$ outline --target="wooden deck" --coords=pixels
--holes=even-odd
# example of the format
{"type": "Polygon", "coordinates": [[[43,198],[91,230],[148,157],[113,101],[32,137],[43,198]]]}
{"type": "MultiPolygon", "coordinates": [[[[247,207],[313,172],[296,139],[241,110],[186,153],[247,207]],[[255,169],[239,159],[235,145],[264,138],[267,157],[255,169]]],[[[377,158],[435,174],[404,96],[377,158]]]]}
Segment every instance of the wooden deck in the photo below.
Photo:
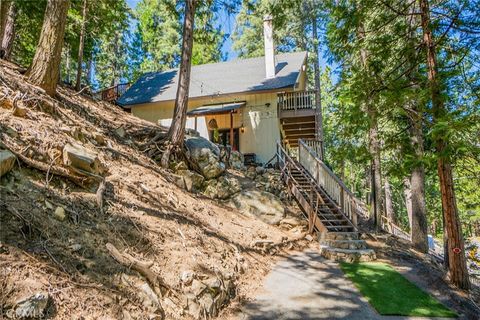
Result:
{"type": "Polygon", "coordinates": [[[277,106],[279,119],[281,124],[281,132],[283,144],[291,148],[298,148],[298,139],[314,139],[317,134],[317,105],[315,99],[317,91],[311,90],[309,91],[297,91],[278,94],[277,106]]]}

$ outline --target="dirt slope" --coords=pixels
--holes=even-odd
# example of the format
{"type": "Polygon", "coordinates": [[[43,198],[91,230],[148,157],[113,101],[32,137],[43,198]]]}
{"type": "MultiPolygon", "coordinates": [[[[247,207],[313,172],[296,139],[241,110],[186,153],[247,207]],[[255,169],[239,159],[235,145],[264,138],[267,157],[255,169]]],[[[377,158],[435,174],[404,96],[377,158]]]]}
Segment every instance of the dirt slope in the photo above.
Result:
{"type": "Polygon", "coordinates": [[[286,246],[300,245],[292,234],[268,225],[199,195],[189,194],[168,181],[168,174],[142,153],[139,147],[155,135],[161,128],[134,117],[107,103],[93,101],[66,88],[59,88],[57,97],[52,100],[22,81],[22,75],[12,66],[1,62],[0,67],[0,148],[8,148],[20,157],[15,169],[0,179],[0,318],[11,313],[18,299],[38,291],[47,292],[50,296],[46,318],[57,319],[146,319],[154,312],[148,302],[139,292],[137,284],[145,283],[145,277],[115,260],[106,248],[107,243],[141,261],[148,261],[148,267],[167,284],[162,303],[168,318],[189,318],[183,311],[184,305],[180,275],[182,271],[191,270],[203,277],[218,274],[233,274],[238,299],[244,298],[249,290],[260,283],[259,279],[268,271],[273,260],[271,254],[281,254],[286,246]],[[108,170],[105,180],[105,190],[101,207],[96,193],[99,183],[87,180],[79,174],[69,172],[62,163],[61,151],[65,143],[78,143],[96,153],[108,170]],[[267,253],[252,245],[252,241],[265,237],[279,244],[267,253]]]}

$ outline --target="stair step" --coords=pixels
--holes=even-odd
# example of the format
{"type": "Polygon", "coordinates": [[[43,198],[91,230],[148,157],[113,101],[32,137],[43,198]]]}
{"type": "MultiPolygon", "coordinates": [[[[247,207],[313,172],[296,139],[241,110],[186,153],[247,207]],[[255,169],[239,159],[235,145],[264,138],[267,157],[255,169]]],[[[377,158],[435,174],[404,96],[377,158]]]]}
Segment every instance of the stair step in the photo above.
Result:
{"type": "Polygon", "coordinates": [[[351,226],[345,225],[340,225],[338,226],[325,226],[326,229],[330,232],[353,232],[354,230],[355,229],[351,226]]]}
{"type": "Polygon", "coordinates": [[[320,241],[320,244],[334,248],[345,249],[356,250],[360,250],[367,249],[367,244],[365,240],[330,240],[326,239],[320,241]]]}
{"type": "Polygon", "coordinates": [[[374,250],[370,249],[353,249],[355,250],[347,249],[333,248],[329,246],[321,245],[320,248],[320,254],[324,257],[330,260],[338,261],[353,262],[366,262],[376,260],[376,255],[374,250]]]}

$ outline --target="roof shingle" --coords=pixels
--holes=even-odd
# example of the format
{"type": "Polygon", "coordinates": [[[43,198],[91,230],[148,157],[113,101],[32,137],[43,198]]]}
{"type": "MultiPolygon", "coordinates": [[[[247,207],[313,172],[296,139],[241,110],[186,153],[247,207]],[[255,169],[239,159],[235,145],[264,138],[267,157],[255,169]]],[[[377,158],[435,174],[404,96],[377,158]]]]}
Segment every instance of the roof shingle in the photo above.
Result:
{"type": "MultiPolygon", "coordinates": [[[[297,79],[306,58],[306,52],[295,52],[276,55],[276,77],[271,79],[265,79],[265,72],[264,57],[241,59],[223,62],[192,66],[189,98],[256,91],[272,90],[293,87],[297,79]]],[[[174,100],[176,96],[178,77],[178,69],[166,70],[168,71],[147,73],[140,77],[118,101],[117,103],[123,106],[163,101],[174,100]]]]}

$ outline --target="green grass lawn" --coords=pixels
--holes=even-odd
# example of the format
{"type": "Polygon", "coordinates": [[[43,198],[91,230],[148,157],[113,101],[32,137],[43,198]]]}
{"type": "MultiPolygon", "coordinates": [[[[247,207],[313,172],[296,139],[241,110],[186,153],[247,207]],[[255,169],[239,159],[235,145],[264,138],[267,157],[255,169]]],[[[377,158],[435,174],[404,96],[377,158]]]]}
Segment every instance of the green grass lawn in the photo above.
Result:
{"type": "Polygon", "coordinates": [[[370,262],[368,263],[341,263],[341,268],[345,274],[355,285],[379,314],[384,315],[418,316],[431,317],[457,317],[456,313],[447,308],[437,300],[416,286],[387,264],[381,263],[370,262]]]}

